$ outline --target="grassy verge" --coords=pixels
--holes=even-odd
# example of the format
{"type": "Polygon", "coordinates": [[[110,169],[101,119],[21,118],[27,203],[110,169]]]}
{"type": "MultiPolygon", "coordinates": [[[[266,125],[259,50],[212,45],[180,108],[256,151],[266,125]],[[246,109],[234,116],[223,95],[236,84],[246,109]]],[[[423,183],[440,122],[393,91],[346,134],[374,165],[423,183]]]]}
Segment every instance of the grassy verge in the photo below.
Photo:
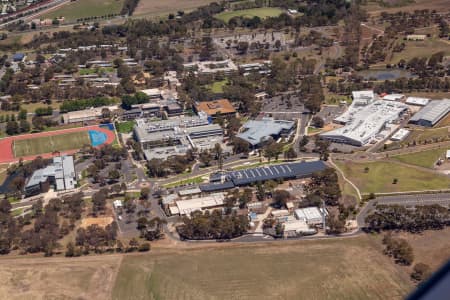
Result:
{"type": "Polygon", "coordinates": [[[386,193],[395,192],[420,191],[446,189],[450,188],[450,179],[444,175],[440,175],[431,171],[429,172],[419,171],[415,168],[397,164],[393,162],[387,161],[360,163],[336,161],[336,163],[343,172],[347,178],[351,181],[360,189],[361,193],[386,193]],[[394,179],[397,179],[397,183],[394,185],[394,179]]]}
{"type": "Polygon", "coordinates": [[[435,149],[431,150],[425,151],[415,153],[405,154],[394,156],[390,158],[397,160],[404,163],[415,165],[427,168],[432,168],[437,160],[440,158],[444,158],[445,153],[445,149],[435,149]]]}
{"type": "Polygon", "coordinates": [[[171,188],[184,185],[193,184],[199,184],[203,182],[203,178],[205,175],[201,176],[199,176],[175,182],[167,184],[164,185],[165,188],[171,188]]]}

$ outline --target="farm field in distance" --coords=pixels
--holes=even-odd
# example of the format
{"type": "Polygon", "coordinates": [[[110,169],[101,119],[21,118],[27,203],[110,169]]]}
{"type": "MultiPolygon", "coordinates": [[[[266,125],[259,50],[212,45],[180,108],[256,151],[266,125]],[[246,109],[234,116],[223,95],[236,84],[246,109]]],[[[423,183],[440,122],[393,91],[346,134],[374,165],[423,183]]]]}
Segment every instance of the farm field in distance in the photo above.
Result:
{"type": "Polygon", "coordinates": [[[383,193],[413,191],[432,190],[446,189],[450,188],[450,179],[446,176],[437,174],[432,171],[428,172],[422,170],[418,171],[413,167],[397,164],[393,161],[386,161],[358,163],[347,161],[337,161],[335,162],[344,173],[346,177],[356,185],[360,189],[361,193],[383,193]],[[393,183],[394,179],[399,181],[395,184],[393,183]],[[366,173],[365,169],[366,167],[370,169],[366,173]]]}
{"type": "Polygon", "coordinates": [[[408,276],[398,271],[388,257],[384,256],[380,249],[374,248],[375,242],[366,236],[351,239],[311,241],[244,246],[234,246],[223,248],[176,251],[152,252],[148,255],[124,256],[112,294],[114,299],[256,299],[383,299],[401,299],[413,288],[408,276]]]}
{"type": "Polygon", "coordinates": [[[120,13],[123,5],[124,0],[104,0],[100,1],[84,0],[78,0],[65,5],[64,5],[40,17],[43,18],[47,18],[54,19],[52,18],[63,16],[66,20],[70,21],[74,21],[81,18],[97,16],[99,17],[105,15],[111,14],[120,13]]]}
{"type": "Polygon", "coordinates": [[[275,17],[280,15],[283,11],[282,9],[278,8],[269,7],[265,7],[263,8],[258,8],[242,10],[223,12],[219,14],[215,15],[215,17],[227,23],[231,18],[236,17],[241,17],[252,18],[256,16],[262,19],[269,17],[275,17]]]}
{"type": "Polygon", "coordinates": [[[40,154],[49,153],[56,151],[65,151],[70,150],[77,149],[81,147],[86,144],[90,144],[90,139],[87,131],[83,131],[77,132],[66,133],[58,135],[40,137],[27,139],[15,140],[13,144],[14,156],[18,157],[36,155],[40,154]]]}

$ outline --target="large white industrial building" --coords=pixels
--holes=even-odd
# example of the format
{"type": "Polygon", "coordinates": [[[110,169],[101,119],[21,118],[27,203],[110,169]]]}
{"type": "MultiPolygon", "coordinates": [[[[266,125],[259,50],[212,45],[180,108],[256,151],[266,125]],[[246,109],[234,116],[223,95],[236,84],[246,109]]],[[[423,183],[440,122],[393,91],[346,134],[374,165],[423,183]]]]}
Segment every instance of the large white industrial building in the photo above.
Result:
{"type": "Polygon", "coordinates": [[[408,106],[399,102],[380,100],[365,101],[366,105],[363,104],[364,99],[355,104],[353,102],[349,109],[342,115],[338,118],[338,122],[346,126],[327,132],[320,134],[321,138],[327,139],[334,142],[343,143],[358,146],[363,146],[371,142],[380,132],[386,128],[388,124],[393,123],[401,117],[407,110],[408,106]]]}
{"type": "Polygon", "coordinates": [[[437,100],[431,101],[421,110],[417,113],[410,119],[410,123],[422,126],[431,127],[436,124],[450,112],[450,99],[445,99],[441,100],[437,100]]]}

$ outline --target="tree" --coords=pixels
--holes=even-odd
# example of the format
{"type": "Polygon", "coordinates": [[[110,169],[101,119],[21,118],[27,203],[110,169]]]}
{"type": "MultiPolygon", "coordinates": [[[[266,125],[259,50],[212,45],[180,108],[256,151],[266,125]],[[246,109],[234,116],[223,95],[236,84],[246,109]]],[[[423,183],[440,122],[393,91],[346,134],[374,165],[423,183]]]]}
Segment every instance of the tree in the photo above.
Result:
{"type": "Polygon", "coordinates": [[[327,217],[327,223],[328,228],[327,232],[330,234],[340,234],[344,232],[345,232],[345,220],[340,219],[335,213],[330,213],[327,217]]]}
{"type": "Polygon", "coordinates": [[[324,121],[321,117],[317,116],[314,116],[312,119],[311,123],[314,127],[319,128],[323,128],[324,126],[324,121]]]}
{"type": "Polygon", "coordinates": [[[20,120],[19,126],[20,128],[20,132],[23,133],[29,132],[31,128],[31,126],[29,122],[25,120],[20,120]]]}
{"type": "Polygon", "coordinates": [[[19,126],[17,122],[15,121],[9,121],[6,126],[6,130],[5,130],[8,135],[14,135],[18,133],[19,133],[19,126]]]}
{"type": "Polygon", "coordinates": [[[431,269],[430,268],[427,264],[422,263],[418,263],[414,265],[413,271],[411,274],[411,278],[414,280],[419,282],[424,280],[428,278],[429,277],[431,273],[431,269]]]}
{"type": "Polygon", "coordinates": [[[142,188],[141,189],[140,194],[140,198],[144,200],[147,200],[150,194],[150,189],[148,187],[144,187],[142,188]]]}
{"type": "Polygon", "coordinates": [[[212,160],[212,156],[209,151],[205,149],[200,153],[199,158],[201,162],[204,166],[210,166],[211,160],[212,160]]]}
{"type": "Polygon", "coordinates": [[[284,190],[276,190],[273,195],[274,205],[277,207],[285,207],[287,202],[291,197],[290,193],[288,191],[284,190]]]}
{"type": "Polygon", "coordinates": [[[291,160],[296,158],[297,156],[297,154],[294,148],[293,147],[289,147],[284,153],[284,158],[287,160],[291,160]]]}
{"type": "Polygon", "coordinates": [[[392,184],[397,184],[398,183],[398,179],[396,178],[394,178],[392,182],[392,184]]]}
{"type": "Polygon", "coordinates": [[[66,249],[65,256],[67,257],[71,257],[75,256],[75,247],[73,243],[71,242],[69,242],[66,247],[66,249]]]}
{"type": "Polygon", "coordinates": [[[111,169],[113,170],[110,170],[108,174],[108,178],[113,181],[117,181],[120,177],[121,175],[119,171],[115,169],[111,169]]]}

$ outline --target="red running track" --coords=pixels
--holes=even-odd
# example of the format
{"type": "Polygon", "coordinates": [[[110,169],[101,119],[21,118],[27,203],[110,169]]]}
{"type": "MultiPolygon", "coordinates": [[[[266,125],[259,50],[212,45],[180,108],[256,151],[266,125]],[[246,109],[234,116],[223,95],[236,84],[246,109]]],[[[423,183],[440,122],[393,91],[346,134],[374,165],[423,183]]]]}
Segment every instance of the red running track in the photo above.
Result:
{"type": "MultiPolygon", "coordinates": [[[[35,138],[41,137],[58,135],[66,133],[85,131],[93,130],[105,133],[107,137],[106,144],[112,144],[116,137],[114,132],[108,129],[102,128],[97,125],[93,125],[95,126],[90,126],[74,128],[64,129],[55,131],[43,132],[39,133],[27,134],[15,136],[0,139],[0,163],[8,163],[17,162],[20,158],[14,157],[13,148],[13,142],[16,140],[35,138]]],[[[22,157],[23,161],[32,160],[39,156],[46,158],[50,158],[56,155],[52,153],[44,153],[44,154],[22,157]]],[[[80,148],[61,152],[61,154],[71,154],[76,153],[80,148]]]]}

